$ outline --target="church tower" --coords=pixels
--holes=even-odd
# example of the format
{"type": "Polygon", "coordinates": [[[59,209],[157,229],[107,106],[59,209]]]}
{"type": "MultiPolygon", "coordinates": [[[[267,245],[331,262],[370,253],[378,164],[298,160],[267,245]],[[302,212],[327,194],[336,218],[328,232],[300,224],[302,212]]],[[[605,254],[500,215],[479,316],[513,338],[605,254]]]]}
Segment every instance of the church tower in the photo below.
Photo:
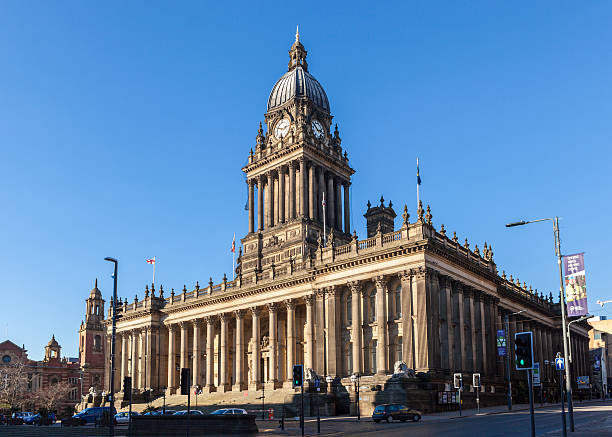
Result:
{"type": "Polygon", "coordinates": [[[88,369],[89,382],[89,386],[99,387],[103,387],[104,366],[105,362],[104,345],[104,301],[101,293],[98,288],[96,279],[94,287],[91,291],[89,296],[86,300],[86,312],[85,319],[81,324],[79,331],[79,363],[82,368],[88,369]]]}
{"type": "Polygon", "coordinates": [[[321,245],[340,245],[350,241],[350,183],[354,171],[349,165],[347,153],[343,151],[337,126],[332,130],[332,117],[327,96],[322,86],[309,72],[306,51],[300,40],[299,30],[289,52],[288,71],[276,82],[269,96],[265,117],[266,133],[260,123],[254,149],[250,151],[247,165],[242,169],[247,176],[249,218],[248,233],[242,240],[244,251],[240,259],[239,269],[246,283],[274,277],[276,271],[289,273],[295,269],[308,268],[321,245]]]}

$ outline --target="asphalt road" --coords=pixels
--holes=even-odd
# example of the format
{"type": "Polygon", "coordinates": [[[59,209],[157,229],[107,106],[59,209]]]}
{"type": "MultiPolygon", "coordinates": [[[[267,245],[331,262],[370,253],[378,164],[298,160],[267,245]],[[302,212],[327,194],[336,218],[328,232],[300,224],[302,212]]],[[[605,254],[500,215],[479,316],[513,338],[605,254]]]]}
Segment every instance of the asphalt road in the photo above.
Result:
{"type": "MultiPolygon", "coordinates": [[[[375,423],[368,419],[357,422],[353,419],[330,419],[321,421],[321,435],[350,436],[375,435],[379,437],[405,435],[417,437],[443,436],[464,437],[506,437],[511,436],[530,437],[530,411],[515,411],[502,413],[455,418],[444,418],[424,417],[422,421],[417,423],[375,423]]],[[[573,437],[596,436],[612,436],[612,402],[582,405],[575,408],[575,432],[570,434],[568,425],[568,436],[573,437]]],[[[536,436],[554,437],[561,436],[561,415],[558,408],[538,408],[535,415],[536,436]]],[[[302,435],[296,423],[290,422],[284,432],[258,424],[260,431],[264,431],[266,435],[302,435]]],[[[316,421],[307,420],[304,434],[311,436],[317,436],[316,421]]]]}

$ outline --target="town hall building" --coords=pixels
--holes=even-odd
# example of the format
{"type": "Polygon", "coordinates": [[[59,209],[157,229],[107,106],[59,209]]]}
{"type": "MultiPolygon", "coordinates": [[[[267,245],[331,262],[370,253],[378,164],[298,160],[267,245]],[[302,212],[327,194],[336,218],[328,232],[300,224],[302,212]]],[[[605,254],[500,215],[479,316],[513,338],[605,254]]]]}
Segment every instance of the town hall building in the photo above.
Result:
{"type": "MultiPolygon", "coordinates": [[[[118,301],[115,392],[121,392],[123,378],[130,375],[135,393],[176,395],[180,380],[180,368],[191,368],[192,385],[204,387],[200,402],[229,398],[229,392],[248,392],[248,396],[273,393],[294,394],[291,381],[293,364],[304,364],[308,376],[330,377],[331,385],[324,390],[347,394],[335,407],[337,412],[354,409],[355,391],[350,375],[358,375],[362,386],[384,393],[391,380],[419,381],[402,386],[408,400],[412,390],[443,392],[450,390],[453,373],[463,373],[469,391],[472,373],[481,374],[482,392],[497,402],[505,402],[505,357],[498,355],[497,336],[505,316],[509,314],[508,350],[512,351],[514,332],[533,331],[536,361],[551,360],[561,348],[560,305],[497,268],[492,247],[462,241],[435,222],[431,207],[420,205],[412,216],[405,206],[397,210],[382,198],[364,212],[368,236],[359,239],[351,225],[351,181],[355,174],[332,117],[330,103],[322,86],[311,73],[305,49],[297,35],[289,53],[288,71],[277,81],[268,97],[264,128],[261,123],[244,168],[248,190],[248,232],[243,238],[235,278],[177,289],[147,286],[141,299],[118,301]],[[407,366],[400,379],[392,376],[407,366]]],[[[574,323],[572,339],[574,375],[587,374],[588,327],[574,323]]],[[[553,370],[544,366],[541,381],[552,386],[553,370]]],[[[110,359],[107,353],[105,382],[109,383],[110,359]]],[[[110,339],[110,315],[105,321],[107,343],[110,339]]],[[[524,375],[512,370],[512,377],[518,380],[524,375]]],[[[369,404],[384,398],[372,396],[369,404]]]]}

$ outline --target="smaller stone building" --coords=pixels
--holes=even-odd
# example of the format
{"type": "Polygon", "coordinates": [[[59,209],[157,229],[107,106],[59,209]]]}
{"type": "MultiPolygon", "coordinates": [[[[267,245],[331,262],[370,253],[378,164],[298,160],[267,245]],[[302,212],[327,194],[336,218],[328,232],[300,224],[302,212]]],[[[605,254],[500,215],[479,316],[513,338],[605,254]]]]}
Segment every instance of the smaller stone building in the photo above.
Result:
{"type": "Polygon", "coordinates": [[[599,394],[604,393],[610,393],[612,385],[612,377],[611,373],[612,365],[612,320],[609,320],[604,317],[595,317],[587,320],[592,328],[589,331],[589,347],[592,376],[591,383],[594,391],[599,394]]]}

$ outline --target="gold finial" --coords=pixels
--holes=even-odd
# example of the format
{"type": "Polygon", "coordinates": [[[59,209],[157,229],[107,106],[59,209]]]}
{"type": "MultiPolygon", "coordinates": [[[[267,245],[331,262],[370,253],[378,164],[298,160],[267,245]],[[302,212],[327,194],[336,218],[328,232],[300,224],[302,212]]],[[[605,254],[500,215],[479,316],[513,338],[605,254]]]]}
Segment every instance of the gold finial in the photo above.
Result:
{"type": "Polygon", "coordinates": [[[295,42],[298,43],[299,41],[299,25],[296,25],[296,38],[295,42]]]}

